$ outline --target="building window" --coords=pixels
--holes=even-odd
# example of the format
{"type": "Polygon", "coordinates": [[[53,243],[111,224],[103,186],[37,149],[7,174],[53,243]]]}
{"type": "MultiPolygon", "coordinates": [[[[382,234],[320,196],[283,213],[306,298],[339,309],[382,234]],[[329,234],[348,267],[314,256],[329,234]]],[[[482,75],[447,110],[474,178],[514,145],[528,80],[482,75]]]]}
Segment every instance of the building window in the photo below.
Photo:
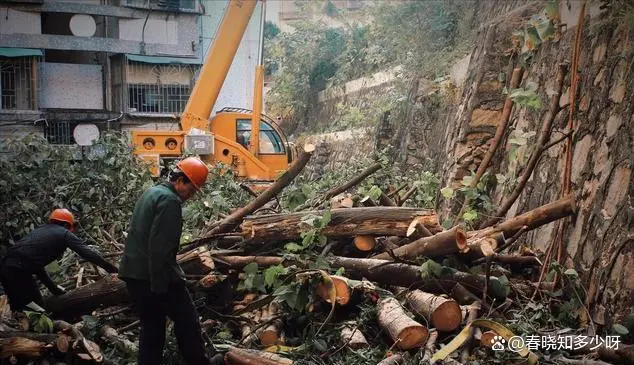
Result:
{"type": "Polygon", "coordinates": [[[0,57],[0,110],[33,110],[37,109],[37,89],[36,74],[37,62],[35,57],[0,57]]]}
{"type": "Polygon", "coordinates": [[[140,84],[128,84],[129,105],[129,111],[133,112],[154,113],[178,113],[182,112],[188,100],[190,94],[190,90],[189,86],[175,85],[162,85],[140,84]]]}
{"type": "MultiPolygon", "coordinates": [[[[267,123],[261,120],[260,125],[260,143],[259,152],[262,154],[281,154],[285,153],[284,147],[281,139],[278,133],[267,123]]],[[[247,119],[238,119],[236,127],[236,139],[244,148],[248,149],[251,133],[251,120],[247,119]]]]}
{"type": "Polygon", "coordinates": [[[194,74],[199,69],[199,65],[165,64],[153,64],[128,61],[126,70],[127,90],[127,111],[143,113],[181,113],[184,109],[189,98],[194,80],[194,74]]]}
{"type": "Polygon", "coordinates": [[[44,133],[46,138],[49,143],[53,144],[64,145],[76,144],[73,135],[73,130],[76,124],[68,121],[53,121],[55,122],[50,122],[45,126],[44,133]]]}

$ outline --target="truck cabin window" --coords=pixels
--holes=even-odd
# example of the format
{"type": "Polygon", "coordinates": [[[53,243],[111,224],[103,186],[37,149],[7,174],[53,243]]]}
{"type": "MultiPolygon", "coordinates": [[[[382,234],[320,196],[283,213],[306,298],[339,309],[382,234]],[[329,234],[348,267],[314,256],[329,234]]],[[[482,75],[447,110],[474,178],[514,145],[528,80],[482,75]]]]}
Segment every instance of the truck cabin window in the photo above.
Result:
{"type": "MultiPolygon", "coordinates": [[[[260,141],[259,152],[262,154],[281,154],[285,153],[284,147],[281,139],[279,135],[271,126],[271,125],[263,121],[260,121],[260,141]]],[[[251,119],[238,119],[236,129],[236,138],[237,142],[247,149],[248,149],[251,134],[251,119]]]]}

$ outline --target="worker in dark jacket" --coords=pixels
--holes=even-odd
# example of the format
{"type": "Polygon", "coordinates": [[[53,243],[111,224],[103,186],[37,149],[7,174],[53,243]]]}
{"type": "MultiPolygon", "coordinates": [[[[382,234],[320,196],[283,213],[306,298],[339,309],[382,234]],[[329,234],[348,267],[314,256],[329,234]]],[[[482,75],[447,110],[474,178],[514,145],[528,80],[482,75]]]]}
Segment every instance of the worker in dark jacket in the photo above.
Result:
{"type": "Polygon", "coordinates": [[[64,293],[64,289],[60,286],[56,285],[45,270],[45,266],[57,259],[61,258],[65,250],[69,248],[85,259],[101,267],[109,273],[117,273],[117,268],[106,260],[97,252],[88,247],[85,242],[72,233],[75,222],[73,214],[66,209],[55,209],[49,217],[49,224],[38,227],[25,237],[9,248],[7,254],[3,260],[0,272],[0,280],[8,296],[10,305],[13,310],[21,310],[32,301],[43,307],[43,299],[33,275],[36,275],[52,294],[59,295],[64,293]]]}
{"type": "MultiPolygon", "coordinates": [[[[185,284],[185,275],[176,260],[182,228],[182,203],[192,197],[205,183],[208,173],[207,167],[199,158],[189,157],[180,161],[169,175],[167,181],[146,190],[136,204],[131,220],[126,244],[121,262],[119,275],[126,283],[129,294],[140,316],[140,332],[138,365],[161,365],[166,331],[166,316],[174,322],[174,329],[181,354],[189,365],[206,365],[211,363],[206,356],[198,314],[185,284]]],[[[215,355],[211,364],[223,364],[222,355],[215,355]]]]}

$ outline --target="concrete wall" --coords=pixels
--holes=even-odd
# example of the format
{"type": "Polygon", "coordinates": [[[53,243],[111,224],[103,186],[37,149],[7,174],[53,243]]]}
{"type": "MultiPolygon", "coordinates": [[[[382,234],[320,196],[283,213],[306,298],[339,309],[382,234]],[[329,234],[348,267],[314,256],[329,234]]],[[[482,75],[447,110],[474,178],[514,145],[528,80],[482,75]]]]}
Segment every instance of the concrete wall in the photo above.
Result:
{"type": "Polygon", "coordinates": [[[14,34],[18,33],[31,34],[41,34],[41,29],[40,14],[35,12],[30,12],[20,11],[4,7],[0,7],[0,12],[1,16],[0,21],[0,34],[14,34]]]}
{"type": "Polygon", "coordinates": [[[40,108],[90,109],[103,109],[103,90],[102,67],[98,65],[87,65],[52,63],[43,63],[41,79],[43,87],[40,90],[40,108]]]}

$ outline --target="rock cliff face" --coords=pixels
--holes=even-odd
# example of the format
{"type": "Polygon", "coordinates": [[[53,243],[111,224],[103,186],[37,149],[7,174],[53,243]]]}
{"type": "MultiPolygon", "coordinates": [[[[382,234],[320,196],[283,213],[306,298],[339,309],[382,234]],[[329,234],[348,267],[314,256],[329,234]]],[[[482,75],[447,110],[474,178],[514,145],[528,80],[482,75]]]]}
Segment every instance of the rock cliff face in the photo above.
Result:
{"type": "MultiPolygon", "coordinates": [[[[634,57],[634,30],[616,16],[599,13],[598,4],[591,3],[587,9],[580,47],[579,80],[575,111],[572,156],[571,189],[577,203],[578,214],[568,220],[545,226],[525,235],[522,242],[543,253],[559,231],[558,224],[563,224],[563,243],[568,257],[566,265],[578,271],[588,291],[587,304],[592,304],[592,315],[595,322],[608,328],[614,323],[621,323],[634,306],[634,180],[631,175],[634,162],[634,57]]],[[[378,121],[377,133],[368,134],[369,138],[383,137],[366,145],[395,145],[395,157],[412,164],[422,164],[425,169],[440,173],[444,186],[457,185],[463,177],[476,170],[498,125],[506,96],[503,91],[518,60],[506,52],[512,45],[511,37],[514,31],[521,29],[531,17],[543,11],[545,2],[536,2],[505,10],[499,17],[481,24],[470,57],[461,61],[451,83],[429,88],[429,82],[420,81],[412,93],[412,107],[402,114],[403,122],[391,124],[388,117],[378,121]]],[[[491,176],[499,173],[511,180],[510,186],[491,179],[489,187],[492,203],[498,205],[508,196],[514,180],[520,176],[535,145],[542,123],[549,111],[549,99],[555,92],[555,80],[559,63],[570,64],[581,2],[562,2],[560,9],[562,23],[566,23],[559,42],[546,41],[537,49],[524,73],[520,86],[535,83],[543,106],[534,111],[515,105],[501,144],[488,169],[491,176]],[[508,138],[519,133],[532,131],[537,133],[515,151],[515,157],[509,160],[511,145],[508,138]]],[[[510,217],[558,199],[561,195],[566,152],[564,140],[545,151],[521,194],[506,215],[510,217]]],[[[570,72],[567,73],[560,102],[561,110],[556,114],[548,140],[553,141],[562,136],[568,124],[570,72]]],[[[441,198],[437,207],[442,217],[453,217],[460,208],[457,199],[449,203],[441,198]]],[[[355,139],[349,142],[357,145],[362,142],[355,139]]],[[[478,6],[487,6],[492,2],[483,2],[478,6]]],[[[346,142],[342,140],[340,148],[344,150],[346,142]]]]}

